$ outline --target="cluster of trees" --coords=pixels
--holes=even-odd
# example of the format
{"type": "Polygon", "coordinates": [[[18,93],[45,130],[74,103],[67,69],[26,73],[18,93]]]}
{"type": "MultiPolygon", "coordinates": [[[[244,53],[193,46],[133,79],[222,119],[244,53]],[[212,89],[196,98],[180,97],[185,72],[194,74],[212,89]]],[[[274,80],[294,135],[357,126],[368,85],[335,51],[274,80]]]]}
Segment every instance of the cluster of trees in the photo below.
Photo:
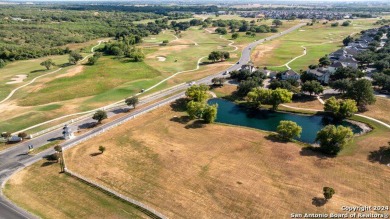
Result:
{"type": "Polygon", "coordinates": [[[230,58],[230,54],[229,52],[219,51],[213,51],[209,54],[208,59],[208,60],[212,60],[210,61],[216,62],[218,60],[223,61],[230,58]]]}
{"type": "Polygon", "coordinates": [[[246,98],[249,105],[254,108],[260,108],[263,104],[272,106],[272,110],[277,110],[278,106],[282,103],[286,103],[291,102],[293,94],[293,93],[285,89],[278,88],[274,90],[267,89],[263,88],[257,88],[259,87],[255,88],[254,88],[248,93],[246,98]]]}
{"type": "Polygon", "coordinates": [[[355,80],[350,78],[342,78],[331,83],[330,86],[334,89],[342,93],[344,98],[351,99],[355,101],[360,111],[364,111],[366,108],[366,106],[375,103],[376,98],[375,100],[374,90],[373,90],[371,81],[364,79],[355,80]]]}
{"type": "Polygon", "coordinates": [[[324,111],[330,112],[335,119],[340,120],[353,116],[353,114],[357,112],[358,110],[356,101],[349,99],[342,100],[338,100],[334,97],[332,97],[327,100],[326,101],[324,105],[324,111]]]}
{"type": "Polygon", "coordinates": [[[194,85],[187,89],[187,90],[185,94],[189,100],[186,107],[187,108],[187,112],[190,118],[193,119],[202,119],[207,123],[212,123],[215,121],[217,114],[217,104],[211,105],[207,104],[208,94],[208,86],[204,85],[194,85]]]}
{"type": "Polygon", "coordinates": [[[209,24],[211,23],[213,27],[218,27],[220,32],[221,30],[223,34],[227,33],[226,27],[230,29],[232,33],[238,32],[257,33],[261,33],[278,32],[277,27],[281,26],[282,22],[279,20],[274,20],[273,23],[274,26],[270,26],[262,24],[263,25],[256,25],[256,23],[254,20],[250,22],[243,20],[223,20],[219,19],[219,20],[206,19],[204,23],[209,24]]]}
{"type": "Polygon", "coordinates": [[[135,61],[143,61],[143,60],[145,56],[141,49],[136,47],[131,44],[126,43],[126,41],[121,40],[117,40],[115,41],[106,43],[104,47],[100,49],[104,54],[117,56],[120,57],[132,58],[135,61]]]}
{"type": "Polygon", "coordinates": [[[379,87],[382,90],[386,90],[384,91],[390,92],[390,69],[386,69],[380,73],[375,73],[372,75],[373,81],[374,79],[373,83],[374,85],[379,87]]]}
{"type": "Polygon", "coordinates": [[[277,89],[278,88],[286,89],[287,90],[294,93],[298,93],[300,91],[299,86],[299,82],[296,80],[292,79],[289,79],[285,80],[272,80],[269,85],[269,88],[273,90],[277,89]]]}
{"type": "Polygon", "coordinates": [[[52,55],[61,55],[69,53],[69,49],[63,48],[65,44],[74,43],[82,43],[94,39],[104,37],[114,37],[119,35],[123,32],[143,37],[152,34],[156,34],[161,31],[161,27],[152,22],[145,24],[133,24],[132,22],[136,20],[147,19],[155,19],[162,16],[150,13],[145,13],[99,12],[98,14],[89,12],[59,9],[47,10],[41,10],[46,6],[37,7],[17,6],[19,7],[7,6],[0,8],[0,12],[1,16],[0,23],[2,30],[0,34],[0,60],[9,61],[29,59],[52,55]],[[12,18],[20,18],[25,20],[15,20],[12,18]]]}
{"type": "Polygon", "coordinates": [[[222,86],[225,81],[226,81],[226,78],[222,77],[215,77],[217,78],[213,78],[211,82],[216,86],[216,85],[221,86],[222,86]]]}
{"type": "Polygon", "coordinates": [[[262,72],[257,70],[257,71],[252,72],[248,70],[244,69],[246,70],[233,71],[229,74],[232,79],[236,79],[239,83],[238,87],[237,88],[237,95],[241,97],[245,97],[252,89],[263,85],[263,82],[266,77],[266,75],[262,72]]]}

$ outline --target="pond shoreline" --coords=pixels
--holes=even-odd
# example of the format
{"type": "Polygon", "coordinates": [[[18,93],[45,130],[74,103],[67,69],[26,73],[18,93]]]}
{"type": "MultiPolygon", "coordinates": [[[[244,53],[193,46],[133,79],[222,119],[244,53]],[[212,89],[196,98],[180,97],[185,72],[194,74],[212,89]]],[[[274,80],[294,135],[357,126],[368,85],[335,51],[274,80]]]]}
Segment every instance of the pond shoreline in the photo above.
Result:
{"type": "Polygon", "coordinates": [[[363,130],[359,133],[355,134],[356,136],[360,136],[370,132],[374,129],[368,125],[368,124],[354,120],[350,119],[345,119],[345,121],[349,121],[348,122],[357,126],[361,129],[363,130]]]}

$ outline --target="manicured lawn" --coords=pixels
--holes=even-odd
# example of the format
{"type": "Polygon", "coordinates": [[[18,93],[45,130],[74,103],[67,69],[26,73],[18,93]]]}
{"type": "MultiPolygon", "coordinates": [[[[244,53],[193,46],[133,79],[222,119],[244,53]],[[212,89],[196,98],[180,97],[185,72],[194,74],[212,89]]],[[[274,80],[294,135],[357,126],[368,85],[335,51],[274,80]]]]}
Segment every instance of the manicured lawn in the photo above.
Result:
{"type": "MultiPolygon", "coordinates": [[[[159,47],[157,51],[149,53],[146,57],[145,63],[162,72],[166,75],[171,75],[177,72],[181,71],[190,70],[195,68],[199,58],[206,56],[212,51],[216,50],[225,51],[229,51],[233,48],[226,45],[230,43],[226,40],[219,38],[219,35],[215,34],[211,34],[203,30],[201,30],[197,27],[193,27],[188,30],[183,32],[180,39],[175,41],[171,41],[167,46],[163,46],[159,47]],[[167,59],[164,61],[158,61],[157,57],[163,56],[167,59]],[[196,42],[199,45],[195,45],[196,42]]],[[[207,61],[206,57],[203,61],[207,61]]]]}
{"type": "Polygon", "coordinates": [[[295,60],[288,66],[297,71],[301,69],[306,69],[309,64],[317,64],[319,58],[336,50],[342,46],[342,40],[347,36],[351,34],[357,34],[362,30],[374,28],[373,24],[376,19],[358,19],[353,21],[351,26],[345,27],[340,26],[336,27],[330,27],[330,23],[326,24],[318,23],[312,26],[305,26],[291,33],[274,40],[258,46],[252,53],[252,59],[256,65],[270,67],[283,65],[293,58],[303,54],[303,50],[302,46],[306,47],[307,51],[306,55],[295,60]],[[265,49],[266,53],[262,53],[265,49]]]}
{"type": "Polygon", "coordinates": [[[42,218],[149,218],[129,204],[108,195],[76,179],[65,174],[59,174],[60,168],[59,164],[47,161],[41,161],[15,174],[8,182],[4,190],[5,195],[18,205],[24,208],[42,218]]]}
{"type": "Polygon", "coordinates": [[[319,213],[336,212],[344,205],[384,205],[390,202],[390,197],[386,195],[390,190],[384,185],[390,184],[390,173],[388,167],[368,157],[387,143],[390,130],[375,129],[372,133],[353,139],[356,146],[349,149],[354,153],[346,153],[334,158],[328,158],[308,150],[297,144],[273,141],[267,137],[269,133],[251,129],[216,124],[204,125],[188,120],[186,113],[174,110],[168,106],[153,111],[66,151],[65,155],[70,169],[112,188],[151,205],[171,218],[230,218],[239,217],[284,218],[289,217],[291,211],[319,213]],[[312,203],[312,198],[323,198],[322,191],[323,186],[331,186],[338,192],[325,206],[317,207],[312,203]],[[91,157],[90,153],[96,153],[99,144],[108,148],[102,156],[91,157]]]}
{"type": "Polygon", "coordinates": [[[5,67],[1,69],[0,80],[2,82],[0,85],[0,100],[2,100],[9,94],[11,90],[24,84],[30,81],[36,77],[56,70],[59,67],[52,67],[52,69],[48,70],[43,66],[40,65],[40,63],[50,58],[58,65],[60,65],[68,62],[68,55],[63,55],[61,56],[55,56],[45,57],[37,59],[29,60],[18,61],[10,63],[5,67]],[[5,84],[11,81],[12,78],[15,78],[16,75],[27,75],[27,78],[21,83],[9,84],[5,84]]]}
{"type": "Polygon", "coordinates": [[[110,56],[106,56],[99,59],[98,63],[92,66],[86,66],[82,74],[77,74],[73,76],[58,78],[49,82],[44,84],[42,89],[28,94],[19,101],[19,105],[26,106],[33,105],[37,105],[66,100],[96,95],[103,93],[122,85],[130,81],[150,79],[159,76],[159,72],[153,69],[142,62],[132,62],[126,59],[118,59],[110,56]]]}

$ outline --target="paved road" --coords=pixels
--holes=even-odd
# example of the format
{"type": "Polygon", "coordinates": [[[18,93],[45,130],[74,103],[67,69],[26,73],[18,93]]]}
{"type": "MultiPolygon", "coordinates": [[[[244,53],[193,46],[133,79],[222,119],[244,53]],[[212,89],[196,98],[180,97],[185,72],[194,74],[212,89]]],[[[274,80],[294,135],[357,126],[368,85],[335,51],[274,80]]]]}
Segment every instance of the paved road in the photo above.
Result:
{"type": "MultiPolygon", "coordinates": [[[[40,160],[44,157],[54,152],[53,149],[49,149],[37,155],[33,156],[26,154],[28,146],[28,144],[33,144],[35,149],[61,137],[62,130],[58,129],[17,145],[1,152],[0,153],[0,183],[3,187],[5,181],[13,174],[17,171],[40,160]]],[[[139,107],[165,97],[169,97],[138,110],[134,110],[130,113],[123,114],[123,116],[115,120],[98,127],[73,139],[69,140],[62,144],[63,148],[80,139],[87,138],[95,134],[105,128],[123,121],[129,117],[142,113],[142,112],[158,105],[162,105],[170,103],[173,100],[183,97],[185,89],[189,87],[186,83],[146,97],[140,101],[139,107]]],[[[250,60],[251,49],[265,41],[268,41],[289,33],[305,25],[306,24],[299,24],[285,31],[269,37],[251,43],[242,51],[242,55],[238,63],[219,73],[196,81],[199,84],[211,84],[211,79],[215,77],[222,77],[225,71],[229,72],[240,69],[242,65],[248,63],[250,60]]],[[[0,192],[0,218],[13,219],[34,218],[34,216],[16,206],[7,200],[0,192]]],[[[92,119],[88,118],[72,124],[73,130],[84,127],[88,124],[94,122],[92,119]]],[[[108,117],[125,112],[124,111],[123,107],[109,110],[108,117]]]]}

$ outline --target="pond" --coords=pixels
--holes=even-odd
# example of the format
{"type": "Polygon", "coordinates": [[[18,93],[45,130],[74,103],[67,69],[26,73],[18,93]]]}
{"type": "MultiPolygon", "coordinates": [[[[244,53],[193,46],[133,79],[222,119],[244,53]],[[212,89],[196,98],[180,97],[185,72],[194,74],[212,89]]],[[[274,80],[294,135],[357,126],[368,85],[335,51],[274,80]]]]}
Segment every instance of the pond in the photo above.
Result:
{"type": "MultiPolygon", "coordinates": [[[[223,99],[215,98],[208,101],[209,104],[218,104],[218,112],[216,122],[249,127],[269,131],[275,131],[278,125],[281,120],[288,120],[296,122],[302,129],[301,137],[297,139],[303,142],[314,143],[317,132],[330,123],[331,121],[324,116],[320,115],[307,115],[287,113],[278,112],[274,112],[266,110],[253,111],[229,101],[223,99]]],[[[343,121],[336,125],[348,126],[352,129],[354,133],[359,133],[363,130],[358,126],[346,121],[343,121]]]]}

